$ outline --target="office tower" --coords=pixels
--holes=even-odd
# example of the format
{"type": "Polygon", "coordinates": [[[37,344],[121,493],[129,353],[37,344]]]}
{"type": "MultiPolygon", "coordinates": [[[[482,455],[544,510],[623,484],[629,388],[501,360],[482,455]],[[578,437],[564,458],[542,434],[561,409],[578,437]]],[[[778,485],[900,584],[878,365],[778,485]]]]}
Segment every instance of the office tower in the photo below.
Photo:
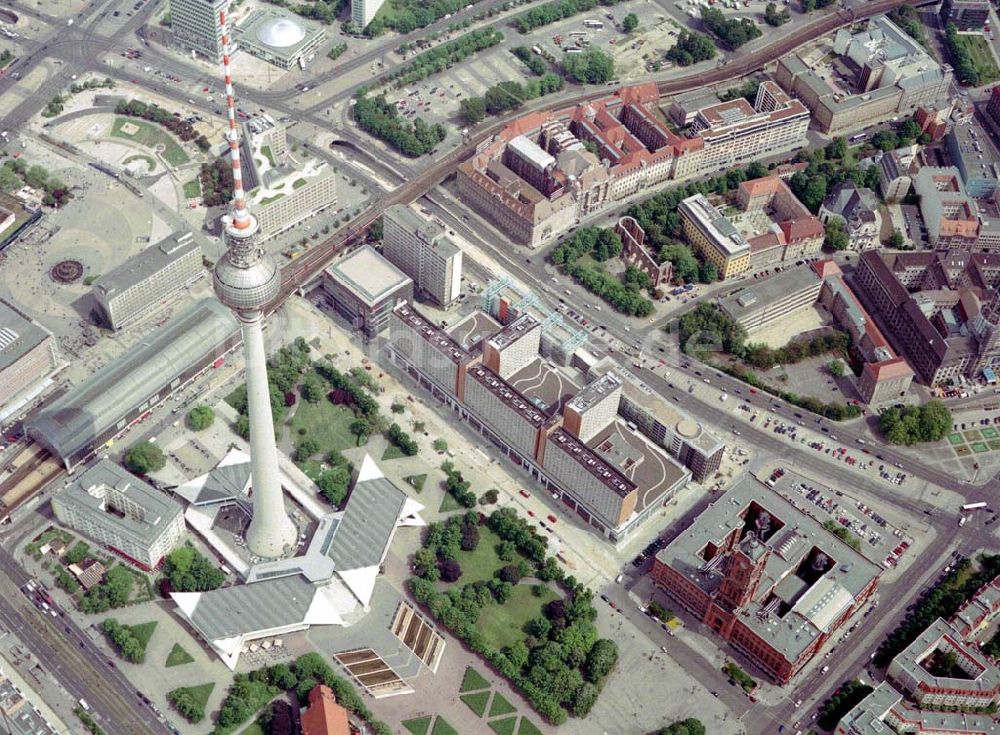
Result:
{"type": "Polygon", "coordinates": [[[229,0],[170,0],[171,29],[175,42],[181,47],[194,52],[211,61],[219,62],[222,58],[224,49],[223,34],[224,28],[220,21],[229,6],[229,0]]]}
{"type": "Polygon", "coordinates": [[[234,179],[232,212],[224,216],[223,221],[227,250],[217,263],[214,275],[214,287],[219,300],[233,311],[240,322],[245,346],[253,503],[253,518],[246,534],[248,547],[255,555],[271,558],[281,556],[286,549],[294,544],[297,534],[295,526],[285,511],[278,471],[262,328],[263,308],[277,296],[280,288],[280,274],[275,263],[258,244],[258,222],[247,209],[241,178],[238,128],[236,123],[234,97],[229,61],[229,43],[225,28],[225,13],[220,11],[220,22],[223,27],[223,59],[229,124],[228,139],[234,179]]]}
{"type": "Polygon", "coordinates": [[[441,306],[449,306],[460,294],[462,263],[462,251],[445,233],[444,228],[435,223],[426,221],[407,206],[394,205],[385,210],[384,217],[383,256],[414,280],[416,287],[428,295],[441,306]]]}

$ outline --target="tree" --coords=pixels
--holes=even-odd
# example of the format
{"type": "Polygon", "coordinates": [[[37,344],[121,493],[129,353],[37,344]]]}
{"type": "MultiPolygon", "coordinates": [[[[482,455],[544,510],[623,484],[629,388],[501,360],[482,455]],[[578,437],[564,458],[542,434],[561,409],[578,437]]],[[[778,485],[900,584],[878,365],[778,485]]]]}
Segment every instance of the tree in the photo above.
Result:
{"type": "Polygon", "coordinates": [[[481,97],[471,97],[460,100],[459,114],[466,124],[470,125],[474,125],[482,121],[486,115],[486,105],[485,100],[481,97]]]}
{"type": "Polygon", "coordinates": [[[310,372],[303,381],[300,392],[304,400],[310,403],[315,404],[319,403],[324,397],[325,391],[325,385],[323,380],[318,374],[310,372]]]}
{"type": "Polygon", "coordinates": [[[762,32],[757,28],[753,21],[748,18],[728,18],[719,9],[712,7],[703,7],[701,13],[702,20],[707,29],[731,49],[736,49],[748,42],[761,36],[762,32]]]}
{"type": "Polygon", "coordinates": [[[126,468],[137,474],[143,475],[163,469],[166,464],[166,459],[161,449],[155,444],[148,441],[142,441],[132,447],[127,453],[125,459],[126,468]]]}
{"type": "Polygon", "coordinates": [[[832,218],[825,224],[825,234],[824,245],[827,249],[835,252],[845,250],[848,246],[849,242],[849,238],[845,228],[844,222],[838,218],[832,218]]]}
{"type": "Polygon", "coordinates": [[[170,585],[171,590],[177,592],[198,592],[211,590],[220,587],[225,581],[226,575],[207,558],[191,546],[186,545],[176,549],[167,555],[164,565],[164,573],[170,585]]]}
{"type": "Polygon", "coordinates": [[[639,17],[634,13],[629,13],[622,19],[622,28],[624,32],[629,33],[636,29],[639,24],[639,17]]]}
{"type": "Polygon", "coordinates": [[[345,500],[350,480],[350,471],[343,466],[323,470],[317,478],[316,483],[325,499],[334,506],[338,506],[345,500]]]}
{"type": "Polygon", "coordinates": [[[452,583],[458,580],[462,574],[462,569],[459,563],[451,558],[440,562],[438,566],[441,577],[444,582],[452,583]]]}
{"type": "Polygon", "coordinates": [[[847,153],[847,144],[845,138],[838,136],[825,147],[826,158],[839,160],[844,158],[847,153]]]}
{"type": "Polygon", "coordinates": [[[616,645],[613,641],[606,639],[599,639],[594,644],[587,656],[584,669],[589,680],[593,682],[599,682],[612,671],[618,660],[618,650],[616,645]]]}
{"type": "Polygon", "coordinates": [[[368,421],[361,419],[354,419],[349,426],[349,431],[357,438],[357,447],[366,442],[371,430],[371,426],[368,421]]]}
{"type": "Polygon", "coordinates": [[[498,573],[498,577],[503,581],[513,584],[519,583],[521,576],[518,566],[514,564],[508,564],[501,568],[498,573]]]}
{"type": "Polygon", "coordinates": [[[706,260],[699,266],[699,280],[703,283],[711,283],[718,280],[718,271],[716,266],[712,261],[706,260]]]}
{"type": "Polygon", "coordinates": [[[679,34],[677,42],[666,52],[666,58],[681,66],[688,66],[701,61],[712,59],[716,54],[716,48],[711,38],[703,34],[682,30],[679,34]]]}
{"type": "Polygon", "coordinates": [[[899,146],[899,139],[895,132],[884,130],[878,130],[873,136],[871,140],[872,145],[884,152],[891,151],[899,146]]]}
{"type": "Polygon", "coordinates": [[[593,684],[589,682],[584,682],[576,691],[573,696],[571,707],[574,716],[581,718],[586,716],[590,711],[597,700],[599,693],[599,689],[593,684]]]}
{"type": "Polygon", "coordinates": [[[441,438],[436,438],[432,444],[433,449],[437,452],[440,453],[447,451],[448,445],[446,441],[441,438]]]}
{"type": "Polygon", "coordinates": [[[613,58],[595,47],[589,47],[585,52],[576,54],[566,54],[563,59],[562,66],[565,76],[578,83],[603,84],[612,80],[615,75],[613,58]]]}
{"type": "Polygon", "coordinates": [[[766,5],[765,12],[765,20],[771,27],[779,27],[790,20],[790,13],[787,8],[779,10],[775,2],[770,2],[766,5]]]}
{"type": "Polygon", "coordinates": [[[896,248],[902,248],[905,244],[905,239],[902,233],[898,228],[894,228],[892,233],[887,243],[889,247],[896,248]]]}
{"type": "Polygon", "coordinates": [[[890,443],[909,445],[927,441],[939,441],[950,431],[953,424],[950,410],[941,400],[932,400],[920,406],[908,406],[901,409],[893,407],[883,412],[879,419],[879,427],[881,432],[890,443]]]}
{"type": "Polygon", "coordinates": [[[844,363],[839,359],[830,361],[827,365],[830,374],[837,378],[842,377],[845,373],[844,363]]]}
{"type": "Polygon", "coordinates": [[[300,442],[296,447],[295,452],[295,460],[299,462],[306,462],[320,451],[320,446],[317,440],[307,437],[300,442]]]}
{"type": "Polygon", "coordinates": [[[213,409],[209,406],[199,405],[191,409],[187,416],[187,422],[190,428],[196,431],[201,431],[211,426],[215,418],[213,409]]]}

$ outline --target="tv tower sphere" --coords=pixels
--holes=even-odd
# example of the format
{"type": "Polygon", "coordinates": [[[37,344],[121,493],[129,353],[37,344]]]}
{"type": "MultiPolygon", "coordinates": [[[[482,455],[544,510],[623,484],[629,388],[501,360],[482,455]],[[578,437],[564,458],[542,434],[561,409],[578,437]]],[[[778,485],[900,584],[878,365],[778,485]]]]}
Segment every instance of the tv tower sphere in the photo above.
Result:
{"type": "Polygon", "coordinates": [[[217,262],[214,273],[213,286],[219,300],[234,311],[241,324],[246,360],[248,412],[249,420],[253,517],[246,533],[247,546],[254,555],[266,558],[278,558],[295,545],[298,530],[286,513],[279,476],[262,328],[263,308],[278,295],[281,283],[280,272],[274,262],[258,244],[259,223],[247,209],[241,176],[239,140],[229,59],[229,40],[223,11],[219,14],[223,33],[223,58],[229,122],[228,139],[234,182],[232,211],[223,217],[224,233],[227,251],[217,262]]]}

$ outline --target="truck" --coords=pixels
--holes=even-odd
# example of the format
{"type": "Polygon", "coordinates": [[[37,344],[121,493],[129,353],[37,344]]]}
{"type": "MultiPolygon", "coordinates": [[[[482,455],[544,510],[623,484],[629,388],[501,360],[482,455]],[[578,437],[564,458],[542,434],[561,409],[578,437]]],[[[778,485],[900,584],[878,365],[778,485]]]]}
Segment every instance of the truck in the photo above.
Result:
{"type": "Polygon", "coordinates": [[[976,502],[972,503],[964,504],[961,509],[965,512],[983,509],[987,507],[987,502],[976,502]]]}
{"type": "Polygon", "coordinates": [[[90,707],[86,700],[82,698],[81,697],[78,701],[79,706],[85,711],[89,712],[90,711],[90,707]]]}

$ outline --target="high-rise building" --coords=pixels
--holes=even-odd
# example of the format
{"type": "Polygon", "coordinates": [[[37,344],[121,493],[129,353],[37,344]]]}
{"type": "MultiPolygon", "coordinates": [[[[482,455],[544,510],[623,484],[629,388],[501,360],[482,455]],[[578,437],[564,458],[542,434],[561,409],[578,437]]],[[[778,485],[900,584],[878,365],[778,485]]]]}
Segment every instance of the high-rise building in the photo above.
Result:
{"type": "Polygon", "coordinates": [[[0,422],[9,413],[17,410],[17,405],[23,405],[23,399],[30,399],[32,392],[37,394],[45,379],[55,371],[59,362],[59,352],[52,333],[6,302],[0,299],[0,422]]]}
{"type": "Polygon", "coordinates": [[[231,0],[170,0],[171,29],[175,42],[184,49],[192,51],[213,62],[221,62],[224,51],[223,34],[224,29],[220,20],[228,9],[231,0]]]}
{"type": "Polygon", "coordinates": [[[563,410],[564,428],[585,443],[589,441],[614,421],[618,412],[623,389],[622,380],[616,373],[607,373],[590,383],[566,403],[563,410]]]}
{"type": "Polygon", "coordinates": [[[354,25],[359,29],[363,29],[372,21],[385,0],[351,0],[351,19],[354,25]]]}
{"type": "Polygon", "coordinates": [[[483,363],[502,378],[507,379],[533,361],[538,355],[542,331],[541,324],[533,315],[526,312],[485,341],[483,353],[483,363]]]}
{"type": "Polygon", "coordinates": [[[388,260],[413,279],[416,288],[428,295],[439,305],[447,306],[455,301],[460,294],[463,251],[446,235],[443,227],[423,219],[407,206],[393,205],[383,213],[383,242],[382,253],[388,260]]]}
{"type": "Polygon", "coordinates": [[[392,311],[399,302],[413,300],[413,282],[409,277],[369,246],[364,246],[333,264],[324,271],[322,284],[329,301],[339,314],[367,337],[371,339],[388,326],[392,311]]]}
{"type": "Polygon", "coordinates": [[[173,235],[157,244],[147,248],[96,280],[93,286],[92,291],[108,325],[117,330],[159,306],[167,296],[191,283],[203,274],[202,251],[191,233],[173,235]]]}
{"type": "Polygon", "coordinates": [[[214,275],[214,287],[220,301],[233,310],[241,324],[246,358],[248,412],[249,417],[253,515],[246,537],[249,550],[259,557],[271,558],[280,556],[296,543],[297,529],[285,509],[279,476],[262,328],[263,308],[277,297],[281,286],[281,275],[275,263],[260,246],[258,239],[259,225],[247,208],[241,177],[239,137],[229,59],[229,40],[225,25],[225,13],[220,10],[219,21],[223,28],[223,59],[229,123],[228,139],[234,179],[232,211],[222,217],[227,251],[217,262],[214,275]]]}
{"type": "Polygon", "coordinates": [[[102,459],[53,496],[52,501],[53,511],[60,522],[132,560],[147,569],[154,569],[164,557],[182,542],[185,527],[181,505],[108,459],[102,459]]]}

